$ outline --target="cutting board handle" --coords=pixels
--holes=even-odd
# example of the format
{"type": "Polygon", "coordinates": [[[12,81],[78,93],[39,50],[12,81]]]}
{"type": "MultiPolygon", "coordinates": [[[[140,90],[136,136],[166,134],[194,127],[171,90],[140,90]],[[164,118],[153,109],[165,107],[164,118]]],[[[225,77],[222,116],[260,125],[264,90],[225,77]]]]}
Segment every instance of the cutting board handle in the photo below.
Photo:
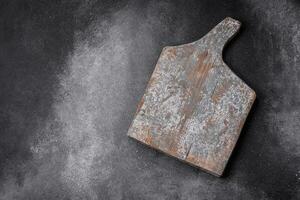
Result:
{"type": "Polygon", "coordinates": [[[226,44],[237,34],[241,26],[241,22],[230,17],[226,17],[225,19],[218,24],[209,32],[202,38],[195,42],[199,45],[205,45],[211,49],[212,50],[219,54],[222,54],[223,49],[226,44]]]}

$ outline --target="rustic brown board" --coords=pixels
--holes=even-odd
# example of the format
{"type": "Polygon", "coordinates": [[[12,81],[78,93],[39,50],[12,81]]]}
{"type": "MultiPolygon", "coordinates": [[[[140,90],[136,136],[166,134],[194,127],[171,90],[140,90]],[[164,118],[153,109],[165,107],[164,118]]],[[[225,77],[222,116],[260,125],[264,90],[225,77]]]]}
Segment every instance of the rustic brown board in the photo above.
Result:
{"type": "Polygon", "coordinates": [[[188,163],[204,170],[217,176],[221,176],[239,136],[244,123],[256,96],[254,91],[232,72],[222,59],[222,52],[225,45],[238,31],[241,25],[239,21],[233,19],[228,17],[221,22],[200,40],[187,44],[176,46],[168,46],[163,49],[145,92],[138,106],[136,114],[128,132],[129,136],[145,144],[188,163]]]}

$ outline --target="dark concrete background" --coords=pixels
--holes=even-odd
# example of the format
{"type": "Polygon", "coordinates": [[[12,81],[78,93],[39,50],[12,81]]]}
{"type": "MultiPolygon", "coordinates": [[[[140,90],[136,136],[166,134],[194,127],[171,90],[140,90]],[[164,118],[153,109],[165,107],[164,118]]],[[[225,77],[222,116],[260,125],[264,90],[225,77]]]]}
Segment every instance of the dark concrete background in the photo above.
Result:
{"type": "Polygon", "coordinates": [[[268,1],[257,0],[223,1],[210,0],[194,1],[100,1],[92,0],[78,1],[20,1],[11,0],[0,2],[0,164],[0,199],[146,199],[217,199],[300,199],[299,183],[300,177],[300,91],[300,2],[296,0],[268,1]],[[240,139],[223,178],[217,178],[146,147],[126,137],[126,133],[144,89],[162,48],[167,45],[175,45],[189,42],[199,39],[226,16],[230,16],[243,22],[241,33],[229,44],[224,53],[224,59],[235,73],[257,92],[257,100],[246,122],[240,139]]]}

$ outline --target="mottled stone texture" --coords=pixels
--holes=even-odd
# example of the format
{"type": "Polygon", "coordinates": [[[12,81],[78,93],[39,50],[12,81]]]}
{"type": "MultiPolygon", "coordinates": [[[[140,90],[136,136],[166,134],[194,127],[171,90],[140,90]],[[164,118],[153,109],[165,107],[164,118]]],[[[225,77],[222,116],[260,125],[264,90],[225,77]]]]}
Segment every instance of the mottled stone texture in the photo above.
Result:
{"type": "Polygon", "coordinates": [[[136,0],[62,0],[58,1],[42,0],[0,0],[0,200],[236,200],[299,200],[300,167],[300,69],[300,0],[295,0],[150,0],[146,1],[136,0]],[[253,88],[257,96],[222,178],[216,178],[198,169],[150,148],[126,136],[136,110],[136,106],[142,97],[163,47],[170,45],[186,44],[202,37],[228,15],[243,22],[238,35],[225,49],[223,58],[233,72],[253,88]]]}
{"type": "Polygon", "coordinates": [[[193,165],[201,168],[215,175],[220,176],[223,172],[229,158],[238,138],[246,118],[255,99],[255,92],[233,73],[223,61],[222,56],[222,52],[225,44],[236,34],[240,27],[240,22],[228,17],[221,22],[200,40],[187,44],[169,47],[165,47],[160,56],[145,93],[138,107],[136,115],[128,132],[128,136],[134,138],[143,143],[193,165]]]}

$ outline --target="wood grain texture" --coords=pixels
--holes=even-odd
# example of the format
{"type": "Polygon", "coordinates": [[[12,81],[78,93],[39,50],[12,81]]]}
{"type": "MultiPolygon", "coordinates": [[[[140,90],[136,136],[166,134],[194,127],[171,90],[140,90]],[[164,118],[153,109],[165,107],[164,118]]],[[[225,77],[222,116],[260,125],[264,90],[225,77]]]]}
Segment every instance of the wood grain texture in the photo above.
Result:
{"type": "Polygon", "coordinates": [[[222,52],[225,45],[238,31],[241,25],[238,21],[228,17],[221,22],[200,40],[187,44],[176,46],[170,46],[163,49],[145,92],[138,106],[136,114],[128,132],[129,136],[145,144],[197,167],[217,176],[221,176],[239,136],[244,123],[256,96],[254,91],[232,72],[222,59],[222,52]]]}

